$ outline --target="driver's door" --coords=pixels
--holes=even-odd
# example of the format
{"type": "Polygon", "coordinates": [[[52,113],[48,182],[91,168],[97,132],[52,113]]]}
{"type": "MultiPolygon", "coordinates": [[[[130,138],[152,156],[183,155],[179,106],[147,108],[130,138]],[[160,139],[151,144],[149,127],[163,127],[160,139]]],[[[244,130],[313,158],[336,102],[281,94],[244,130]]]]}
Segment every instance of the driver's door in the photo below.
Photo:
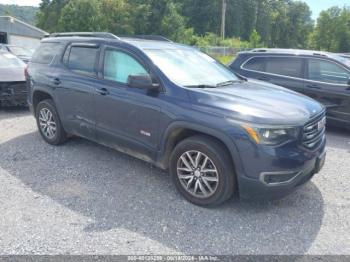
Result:
{"type": "Polygon", "coordinates": [[[105,47],[102,53],[101,66],[101,80],[99,85],[95,86],[96,90],[94,102],[96,110],[96,126],[97,138],[100,142],[135,155],[136,157],[148,160],[153,157],[157,149],[158,131],[160,112],[158,93],[149,94],[148,90],[132,88],[127,85],[128,75],[148,74],[149,72],[147,65],[134,55],[125,50],[112,47],[105,47]]]}
{"type": "Polygon", "coordinates": [[[334,120],[338,122],[350,122],[350,88],[349,84],[350,72],[343,66],[335,62],[322,59],[310,58],[307,61],[305,87],[308,95],[317,100],[326,106],[328,120],[334,120]]]}

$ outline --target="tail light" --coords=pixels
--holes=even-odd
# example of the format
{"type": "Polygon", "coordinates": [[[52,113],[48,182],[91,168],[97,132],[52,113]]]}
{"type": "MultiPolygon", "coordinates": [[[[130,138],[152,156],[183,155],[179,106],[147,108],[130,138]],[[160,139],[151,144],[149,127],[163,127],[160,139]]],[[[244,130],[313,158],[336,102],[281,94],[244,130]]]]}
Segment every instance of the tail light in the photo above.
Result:
{"type": "Polygon", "coordinates": [[[25,79],[28,80],[29,78],[28,69],[28,65],[26,65],[24,69],[24,71],[25,79]]]}

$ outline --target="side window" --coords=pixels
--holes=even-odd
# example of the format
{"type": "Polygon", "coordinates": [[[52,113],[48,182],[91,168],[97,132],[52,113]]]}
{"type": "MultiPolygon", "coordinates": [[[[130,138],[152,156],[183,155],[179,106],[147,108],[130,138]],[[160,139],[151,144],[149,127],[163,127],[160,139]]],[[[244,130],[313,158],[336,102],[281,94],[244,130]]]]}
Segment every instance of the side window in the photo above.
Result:
{"type": "Polygon", "coordinates": [[[43,42],[45,43],[41,43],[38,49],[36,50],[31,59],[31,62],[35,63],[46,64],[50,64],[55,56],[60,53],[63,47],[60,43],[54,42],[43,42]]]}
{"type": "Polygon", "coordinates": [[[308,63],[308,79],[312,80],[317,81],[336,84],[347,84],[350,74],[349,72],[340,66],[332,62],[327,61],[318,59],[310,59],[308,63]]]}
{"type": "Polygon", "coordinates": [[[266,65],[266,72],[284,76],[294,77],[301,78],[302,76],[302,59],[298,58],[280,57],[269,57],[271,58],[267,58],[266,65]]]}
{"type": "Polygon", "coordinates": [[[104,78],[106,79],[115,81],[123,83],[127,83],[128,77],[129,75],[148,74],[146,70],[139,62],[129,55],[123,52],[115,50],[109,50],[107,49],[105,53],[104,64],[104,78]]]}
{"type": "Polygon", "coordinates": [[[243,69],[245,69],[257,71],[264,71],[264,64],[265,58],[261,57],[254,57],[249,60],[244,64],[243,69]]]}
{"type": "Polygon", "coordinates": [[[70,50],[70,52],[68,62],[68,68],[73,71],[79,73],[87,75],[95,76],[96,74],[95,65],[97,60],[98,52],[99,48],[86,47],[72,46],[70,50]]]}

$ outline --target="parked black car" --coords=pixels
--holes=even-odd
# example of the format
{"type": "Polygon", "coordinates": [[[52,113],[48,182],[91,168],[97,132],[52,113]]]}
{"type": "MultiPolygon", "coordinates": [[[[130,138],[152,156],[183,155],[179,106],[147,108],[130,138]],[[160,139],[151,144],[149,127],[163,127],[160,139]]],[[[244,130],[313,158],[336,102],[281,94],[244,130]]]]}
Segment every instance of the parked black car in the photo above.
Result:
{"type": "Polygon", "coordinates": [[[15,106],[26,105],[27,97],[27,91],[25,79],[25,63],[11,53],[0,51],[0,106],[15,106]]]}
{"type": "Polygon", "coordinates": [[[121,38],[108,34],[69,33],[65,34],[56,34],[44,40],[28,65],[27,81],[29,90],[28,103],[36,118],[39,131],[46,142],[53,145],[61,144],[71,135],[80,136],[129,154],[169,171],[179,192],[188,200],[198,205],[214,205],[222,203],[237,192],[243,198],[274,198],[284,196],[311,179],[322,167],[325,160],[325,113],[322,105],[310,98],[280,87],[238,77],[227,68],[205,54],[191,47],[152,37],[147,39],[121,38]]]}
{"type": "Polygon", "coordinates": [[[23,62],[28,63],[33,54],[34,53],[30,50],[24,47],[20,46],[4,44],[0,44],[0,50],[6,51],[11,53],[21,59],[23,62]]]}
{"type": "Polygon", "coordinates": [[[304,50],[276,49],[256,49],[252,51],[239,53],[236,59],[230,65],[231,69],[241,75],[249,78],[253,78],[279,85],[304,94],[317,100],[327,107],[327,122],[341,127],[350,127],[350,60],[335,54],[324,52],[304,50]]]}

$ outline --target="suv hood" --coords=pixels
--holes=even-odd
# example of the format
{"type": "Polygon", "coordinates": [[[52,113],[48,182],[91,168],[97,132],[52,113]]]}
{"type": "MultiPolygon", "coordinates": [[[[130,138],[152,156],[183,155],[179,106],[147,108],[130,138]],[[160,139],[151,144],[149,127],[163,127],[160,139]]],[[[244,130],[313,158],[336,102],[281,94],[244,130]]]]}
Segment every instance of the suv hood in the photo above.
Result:
{"type": "Polygon", "coordinates": [[[314,100],[308,97],[290,90],[264,82],[255,80],[250,80],[234,84],[224,87],[200,89],[190,89],[189,93],[193,103],[199,110],[216,114],[239,121],[250,122],[263,125],[302,125],[315,115],[319,113],[323,110],[323,106],[314,100]]]}

